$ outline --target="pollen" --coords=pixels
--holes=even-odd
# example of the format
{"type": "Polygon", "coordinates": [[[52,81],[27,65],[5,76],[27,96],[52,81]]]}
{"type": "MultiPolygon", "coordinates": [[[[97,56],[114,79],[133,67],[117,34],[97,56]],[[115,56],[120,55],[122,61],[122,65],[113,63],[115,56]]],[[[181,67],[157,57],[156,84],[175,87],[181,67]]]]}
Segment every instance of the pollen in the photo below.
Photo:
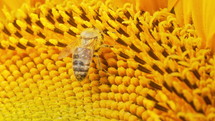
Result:
{"type": "MultiPolygon", "coordinates": [[[[102,0],[65,1],[61,2],[53,0],[31,6],[26,4],[15,12],[11,12],[4,9],[6,20],[0,22],[0,106],[1,112],[0,117],[0,121],[23,120],[21,121],[36,120],[64,121],[69,120],[111,120],[115,121],[119,120],[134,121],[138,120],[169,121],[207,120],[211,121],[215,119],[215,100],[214,96],[215,92],[215,58],[210,49],[201,47],[202,40],[198,35],[193,24],[188,24],[184,26],[180,26],[174,13],[168,11],[166,7],[153,13],[146,11],[140,10],[132,3],[122,1],[123,6],[117,6],[113,0],[104,1],[102,0]],[[80,34],[84,29],[93,27],[98,28],[101,32],[102,38],[99,50],[94,50],[95,54],[92,59],[86,76],[82,81],[78,81],[75,76],[72,63],[73,57],[69,56],[62,59],[58,59],[59,55],[65,47],[80,41],[80,34]]],[[[79,45],[72,45],[73,49],[79,45]]]]}

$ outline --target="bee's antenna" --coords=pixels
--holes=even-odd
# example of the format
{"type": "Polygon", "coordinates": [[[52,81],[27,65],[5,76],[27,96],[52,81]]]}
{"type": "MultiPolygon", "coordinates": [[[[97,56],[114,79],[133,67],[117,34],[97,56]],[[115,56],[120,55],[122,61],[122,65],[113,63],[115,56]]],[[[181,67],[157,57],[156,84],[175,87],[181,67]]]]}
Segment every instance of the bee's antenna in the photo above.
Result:
{"type": "Polygon", "coordinates": [[[102,34],[101,33],[101,38],[104,39],[104,35],[102,34]]]}
{"type": "Polygon", "coordinates": [[[93,25],[92,28],[94,29],[98,29],[93,25]]]}
{"type": "MultiPolygon", "coordinates": [[[[107,35],[108,35],[108,31],[109,32],[107,29],[105,29],[101,32],[103,33],[107,35]]],[[[112,33],[117,33],[115,32],[110,32],[112,33]]]]}
{"type": "Polygon", "coordinates": [[[102,33],[107,34],[108,30],[106,29],[102,31],[104,32],[102,33]]]}

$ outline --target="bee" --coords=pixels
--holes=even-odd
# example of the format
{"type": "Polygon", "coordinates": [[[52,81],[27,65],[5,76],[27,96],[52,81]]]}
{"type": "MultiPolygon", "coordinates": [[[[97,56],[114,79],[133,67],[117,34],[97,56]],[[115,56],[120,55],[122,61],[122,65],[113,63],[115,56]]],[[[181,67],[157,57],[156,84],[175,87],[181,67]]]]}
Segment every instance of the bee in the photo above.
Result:
{"type": "Polygon", "coordinates": [[[94,51],[97,50],[102,43],[102,41],[101,41],[103,37],[100,31],[96,28],[88,28],[83,31],[82,31],[80,35],[80,39],[77,41],[75,41],[70,44],[64,49],[60,53],[58,58],[61,59],[68,56],[72,54],[72,58],[73,70],[75,76],[78,81],[80,81],[84,79],[87,76],[90,65],[91,62],[94,54],[94,51]]]}

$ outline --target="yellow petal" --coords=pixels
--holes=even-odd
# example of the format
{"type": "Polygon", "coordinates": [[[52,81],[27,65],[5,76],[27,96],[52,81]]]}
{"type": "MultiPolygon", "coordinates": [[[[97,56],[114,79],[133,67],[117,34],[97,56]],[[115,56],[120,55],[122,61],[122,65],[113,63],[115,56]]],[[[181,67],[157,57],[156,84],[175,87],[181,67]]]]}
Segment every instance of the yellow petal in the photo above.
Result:
{"type": "Polygon", "coordinates": [[[15,10],[21,7],[22,4],[26,2],[26,0],[2,0],[0,1],[1,5],[0,7],[6,6],[9,10],[15,10]]]}
{"type": "Polygon", "coordinates": [[[12,12],[18,10],[23,4],[27,4],[31,6],[34,6],[39,3],[43,3],[46,1],[44,0],[0,0],[0,20],[3,20],[4,22],[5,18],[8,18],[8,13],[9,12],[12,12]],[[7,13],[6,11],[7,11],[8,11],[7,13]]]}
{"type": "Polygon", "coordinates": [[[150,12],[151,13],[152,13],[162,8],[168,7],[167,6],[167,0],[136,0],[136,5],[139,6],[140,9],[146,11],[150,12]]]}
{"type": "MultiPolygon", "coordinates": [[[[205,16],[202,16],[204,20],[205,17],[205,21],[203,21],[203,26],[204,24],[206,29],[205,31],[206,35],[204,36],[208,37],[206,39],[206,47],[208,47],[212,49],[213,53],[215,53],[215,29],[214,31],[215,25],[215,18],[213,13],[215,13],[212,11],[215,11],[215,6],[214,8],[215,2],[215,1],[211,0],[206,0],[208,1],[204,1],[205,3],[203,10],[205,9],[205,11],[202,11],[204,15],[205,12],[205,16]]],[[[196,29],[199,31],[201,30],[196,29]]]]}
{"type": "Polygon", "coordinates": [[[168,9],[171,10],[174,6],[174,9],[178,23],[181,25],[188,24],[194,24],[198,34],[198,36],[202,38],[202,47],[211,48],[214,53],[215,49],[214,44],[215,38],[214,40],[215,34],[214,26],[215,28],[215,18],[213,14],[213,11],[215,11],[215,6],[214,8],[215,1],[211,0],[206,0],[208,1],[202,0],[196,0],[198,1],[190,0],[169,0],[168,3],[168,9]]]}
{"type": "MultiPolygon", "coordinates": [[[[162,8],[168,7],[167,6],[168,1],[166,0],[117,0],[119,1],[114,1],[114,6],[121,7],[126,3],[130,3],[133,4],[136,10],[141,10],[146,11],[152,13],[153,13],[158,10],[162,8]]],[[[106,1],[108,0],[104,0],[102,1],[106,1]]]]}
{"type": "Polygon", "coordinates": [[[192,9],[190,8],[193,8],[189,6],[192,6],[192,0],[183,0],[183,7],[184,21],[185,24],[191,23],[191,13],[192,9]]]}
{"type": "Polygon", "coordinates": [[[215,6],[214,8],[215,1],[211,0],[203,1],[205,0],[199,0],[197,1],[193,1],[193,16],[192,14],[193,21],[199,35],[203,40],[202,43],[202,47],[207,47],[211,48],[214,53],[215,49],[214,45],[215,41],[214,38],[215,38],[214,34],[215,34],[214,26],[215,28],[215,18],[213,14],[213,11],[215,11],[215,6]]]}
{"type": "Polygon", "coordinates": [[[175,6],[179,0],[168,0],[168,10],[170,11],[174,8],[172,7],[176,7],[175,6]]]}
{"type": "Polygon", "coordinates": [[[38,3],[45,3],[45,0],[30,0],[30,5],[33,6],[34,6],[38,3]]]}
{"type": "Polygon", "coordinates": [[[174,5],[174,10],[176,15],[177,21],[178,21],[180,25],[182,25],[186,24],[191,23],[191,19],[192,13],[191,14],[192,8],[192,0],[180,0],[176,1],[176,0],[172,2],[169,2],[168,5],[168,9],[171,10],[174,5]]]}
{"type": "Polygon", "coordinates": [[[180,25],[183,25],[184,23],[183,16],[184,18],[183,13],[183,1],[181,0],[179,0],[175,6],[174,5],[174,9],[176,16],[177,19],[176,19],[180,25]]]}
{"type": "MultiPolygon", "coordinates": [[[[203,22],[205,18],[203,17],[205,13],[204,14],[203,9],[202,5],[203,7],[203,1],[201,0],[197,0],[199,1],[193,1],[193,11],[192,16],[194,24],[197,30],[198,35],[204,40],[206,40],[205,31],[206,28],[205,27],[203,23],[203,22]]],[[[202,46],[206,46],[205,45],[204,41],[202,46]]]]}

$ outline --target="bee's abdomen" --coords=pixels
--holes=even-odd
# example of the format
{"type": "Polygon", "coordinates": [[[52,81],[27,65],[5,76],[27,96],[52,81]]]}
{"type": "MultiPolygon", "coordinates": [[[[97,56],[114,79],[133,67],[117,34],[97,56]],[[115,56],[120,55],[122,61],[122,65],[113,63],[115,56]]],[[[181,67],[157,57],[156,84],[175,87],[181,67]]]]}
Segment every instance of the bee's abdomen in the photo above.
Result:
{"type": "Polygon", "coordinates": [[[79,80],[80,81],[84,79],[87,75],[89,69],[89,65],[85,65],[82,61],[83,60],[78,60],[74,59],[73,66],[73,70],[75,75],[78,81],[79,80]]]}
{"type": "Polygon", "coordinates": [[[79,48],[75,49],[73,56],[73,68],[74,74],[77,80],[80,81],[84,79],[87,75],[90,65],[90,64],[92,57],[92,53],[93,53],[91,49],[85,48],[79,48]]]}

